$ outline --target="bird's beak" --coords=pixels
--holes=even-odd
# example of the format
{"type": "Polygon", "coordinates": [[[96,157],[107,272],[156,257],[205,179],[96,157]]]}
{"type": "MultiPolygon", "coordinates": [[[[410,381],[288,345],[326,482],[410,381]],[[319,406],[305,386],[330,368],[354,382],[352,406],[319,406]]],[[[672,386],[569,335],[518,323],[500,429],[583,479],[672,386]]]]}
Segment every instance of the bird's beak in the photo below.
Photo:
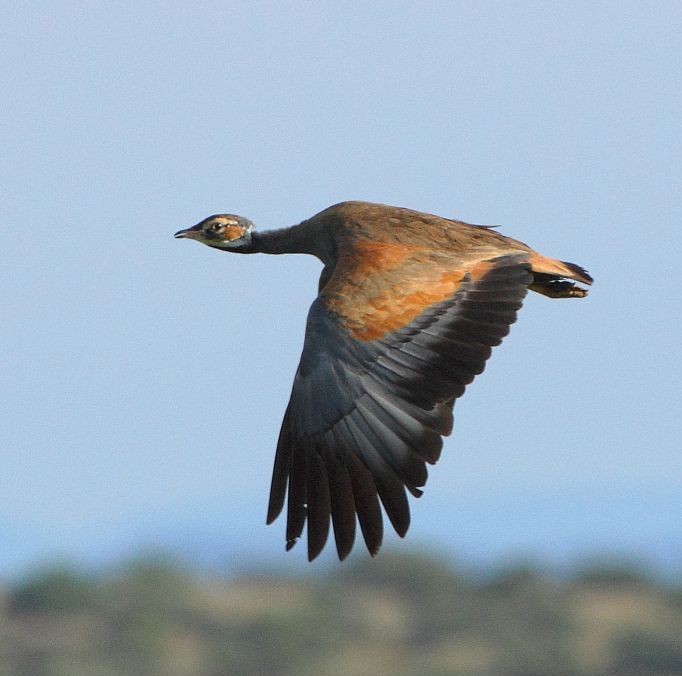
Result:
{"type": "Polygon", "coordinates": [[[201,228],[198,226],[193,226],[193,227],[178,231],[174,235],[175,238],[192,238],[196,239],[198,234],[201,232],[201,228]]]}

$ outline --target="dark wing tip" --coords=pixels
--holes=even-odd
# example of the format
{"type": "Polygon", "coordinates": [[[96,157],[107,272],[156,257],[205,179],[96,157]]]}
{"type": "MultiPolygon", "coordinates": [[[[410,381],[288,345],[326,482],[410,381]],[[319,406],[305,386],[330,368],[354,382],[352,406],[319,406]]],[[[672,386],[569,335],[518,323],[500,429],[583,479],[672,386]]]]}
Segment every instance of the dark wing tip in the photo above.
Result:
{"type": "Polygon", "coordinates": [[[316,445],[311,445],[311,450],[308,455],[306,464],[307,474],[307,504],[305,508],[307,525],[308,560],[312,561],[319,555],[326,543],[329,531],[331,508],[331,500],[328,477],[325,465],[319,453],[316,445]]]}
{"type": "Polygon", "coordinates": [[[271,525],[277,518],[282,511],[283,505],[276,505],[270,504],[268,508],[266,519],[266,525],[271,525]]]}
{"type": "Polygon", "coordinates": [[[352,550],[352,545],[350,548],[341,550],[337,546],[337,554],[339,561],[344,561],[348,556],[349,555],[351,550],[352,550]]]}

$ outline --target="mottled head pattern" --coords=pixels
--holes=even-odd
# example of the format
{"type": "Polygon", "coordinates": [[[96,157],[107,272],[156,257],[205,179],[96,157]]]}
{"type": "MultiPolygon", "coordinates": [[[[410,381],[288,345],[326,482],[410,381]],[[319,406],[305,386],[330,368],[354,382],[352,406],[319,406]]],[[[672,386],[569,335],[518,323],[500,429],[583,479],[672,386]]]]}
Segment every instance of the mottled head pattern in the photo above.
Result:
{"type": "Polygon", "coordinates": [[[244,217],[228,214],[220,214],[208,217],[193,227],[175,233],[175,238],[190,238],[212,247],[224,250],[236,250],[248,248],[251,243],[251,235],[253,228],[253,223],[244,217]]]}

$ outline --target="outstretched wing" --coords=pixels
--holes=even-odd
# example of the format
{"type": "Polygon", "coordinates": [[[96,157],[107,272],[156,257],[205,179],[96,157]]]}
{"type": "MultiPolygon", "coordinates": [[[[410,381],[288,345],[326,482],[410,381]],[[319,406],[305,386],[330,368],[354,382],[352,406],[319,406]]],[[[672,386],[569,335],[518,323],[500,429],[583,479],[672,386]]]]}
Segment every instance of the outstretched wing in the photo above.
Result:
{"type": "MultiPolygon", "coordinates": [[[[441,299],[434,302],[435,281],[427,292],[416,295],[409,283],[371,290],[371,297],[360,297],[369,284],[358,287],[356,296],[333,277],[312,306],[308,318],[304,348],[280,434],[274,466],[267,522],[272,522],[279,515],[287,498],[287,550],[295,544],[307,522],[309,560],[315,559],[326,543],[331,518],[339,559],[345,558],[353,547],[357,518],[369,553],[375,555],[382,542],[383,529],[380,503],[397,533],[403,537],[409,527],[410,515],[405,488],[418,497],[427,479],[426,463],[435,464],[442,449],[442,436],[452,432],[452,403],[483,368],[493,348],[508,333],[532,279],[526,253],[460,263],[439,273],[441,299]]],[[[354,277],[344,270],[344,280],[354,277]]]]}

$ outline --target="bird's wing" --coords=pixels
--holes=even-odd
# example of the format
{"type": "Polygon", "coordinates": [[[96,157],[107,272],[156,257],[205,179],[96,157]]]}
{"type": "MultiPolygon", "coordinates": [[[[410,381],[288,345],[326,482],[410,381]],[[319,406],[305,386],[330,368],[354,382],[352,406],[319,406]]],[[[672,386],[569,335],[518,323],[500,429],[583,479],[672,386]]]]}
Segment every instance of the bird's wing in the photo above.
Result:
{"type": "Polygon", "coordinates": [[[316,558],[327,540],[331,517],[339,558],[344,559],[353,547],[357,516],[367,548],[373,556],[380,548],[383,532],[380,502],[397,533],[403,537],[409,527],[410,515],[405,488],[418,497],[427,478],[426,463],[436,463],[442,447],[442,436],[452,432],[452,403],[482,370],[492,350],[508,332],[532,279],[526,253],[482,259],[426,265],[422,259],[392,251],[368,256],[361,271],[357,250],[352,261],[341,262],[309,312],[303,352],[277,446],[267,520],[270,524],[281,512],[287,497],[287,550],[295,544],[307,522],[309,560],[316,558]]]}

